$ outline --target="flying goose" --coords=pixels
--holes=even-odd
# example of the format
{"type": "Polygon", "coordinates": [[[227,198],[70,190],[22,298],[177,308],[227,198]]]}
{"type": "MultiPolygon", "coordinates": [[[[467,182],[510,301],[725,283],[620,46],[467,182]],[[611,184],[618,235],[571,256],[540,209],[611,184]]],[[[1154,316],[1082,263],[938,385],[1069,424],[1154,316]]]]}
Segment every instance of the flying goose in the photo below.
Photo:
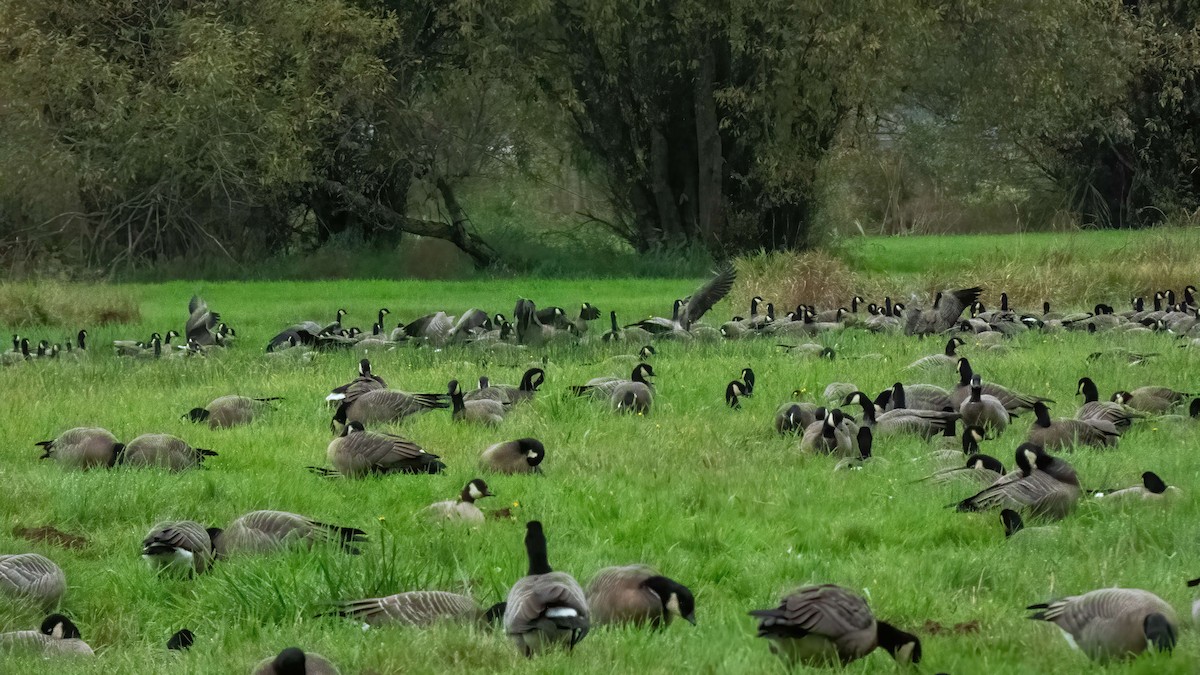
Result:
{"type": "Polygon", "coordinates": [[[203,408],[194,408],[184,415],[193,422],[207,422],[210,428],[226,428],[248,424],[259,414],[264,411],[270,409],[268,402],[282,400],[280,397],[252,398],[236,395],[227,395],[216,398],[203,408]]]}
{"type": "Polygon", "coordinates": [[[1142,481],[1139,485],[1107,492],[1096,492],[1094,496],[1107,502],[1132,500],[1145,501],[1161,501],[1180,494],[1179,488],[1167,485],[1156,473],[1148,471],[1142,474],[1142,481]]]}
{"type": "Polygon", "coordinates": [[[8,651],[39,651],[44,657],[61,656],[93,656],[94,652],[87,643],[83,641],[79,630],[73,622],[62,614],[53,614],[44,619],[38,631],[31,630],[0,633],[0,653],[8,651]]]}
{"type": "MultiPolygon", "coordinates": [[[[337,475],[352,478],[358,478],[373,474],[403,473],[412,474],[438,474],[446,468],[437,455],[429,453],[415,443],[400,436],[366,431],[362,422],[352,421],[345,425],[341,434],[333,439],[327,446],[327,459],[334,467],[337,475]]],[[[317,469],[318,473],[334,475],[328,471],[317,469]]]]}
{"type": "Polygon", "coordinates": [[[446,395],[430,393],[413,394],[391,389],[374,389],[354,395],[347,395],[341,402],[334,414],[330,427],[336,429],[336,425],[356,421],[368,424],[399,422],[411,416],[435,409],[443,409],[451,406],[445,402],[446,395]]]}
{"type": "Polygon", "coordinates": [[[542,473],[540,466],[545,456],[545,447],[539,440],[532,438],[522,438],[516,440],[501,442],[488,447],[482,454],[480,464],[484,470],[504,474],[533,473],[542,473]]]}
{"type": "Polygon", "coordinates": [[[61,568],[48,558],[34,553],[0,555],[0,594],[20,603],[45,610],[53,609],[59,605],[67,588],[65,575],[61,568]]]}
{"type": "Polygon", "coordinates": [[[929,355],[918,359],[907,366],[907,370],[919,370],[938,368],[952,368],[956,366],[958,357],[956,349],[966,342],[958,337],[951,337],[947,342],[943,353],[929,355]]]}
{"type": "Polygon", "coordinates": [[[123,466],[157,466],[176,472],[199,467],[207,457],[217,456],[216,452],[206,449],[193,447],[183,440],[168,434],[150,434],[139,435],[128,443],[118,459],[123,466]]]}
{"type": "Polygon", "coordinates": [[[484,514],[475,503],[479,499],[495,495],[482,479],[476,478],[468,482],[462,490],[457,500],[443,501],[434,503],[422,510],[422,514],[431,520],[442,521],[460,521],[475,524],[482,524],[485,520],[484,514]]]}
{"type": "Polygon", "coordinates": [[[1124,430],[1129,428],[1133,420],[1144,417],[1139,411],[1119,403],[1100,401],[1098,390],[1094,382],[1089,377],[1082,377],[1077,384],[1077,394],[1084,396],[1085,403],[1076,411],[1075,418],[1081,420],[1103,420],[1111,423],[1119,430],[1124,430]]]}
{"type": "Polygon", "coordinates": [[[1099,447],[1111,447],[1117,444],[1120,433],[1112,422],[1102,419],[1051,419],[1048,408],[1043,402],[1037,401],[1034,405],[1035,421],[1027,436],[1027,441],[1051,449],[1069,448],[1076,445],[1089,445],[1099,447]]]}
{"type": "Polygon", "coordinates": [[[408,591],[384,597],[339,602],[335,613],[340,616],[353,618],[373,627],[392,625],[427,626],[443,621],[469,623],[484,620],[485,615],[473,599],[464,595],[442,591],[408,591]]]}
{"type": "Polygon", "coordinates": [[[156,569],[170,570],[188,575],[204,573],[210,568],[216,556],[214,540],[222,531],[216,528],[207,528],[193,521],[169,521],[156,524],[142,540],[142,558],[156,569]]]}
{"type": "Polygon", "coordinates": [[[548,561],[545,535],[540,521],[528,521],[525,544],[529,564],[528,573],[513,585],[507,596],[503,620],[505,632],[524,656],[532,656],[548,647],[565,644],[570,650],[586,636],[590,628],[589,608],[584,591],[573,577],[567,573],[552,571],[548,561]]]}
{"type": "MultiPolygon", "coordinates": [[[[991,382],[985,382],[982,388],[982,393],[995,397],[1011,414],[1022,409],[1032,409],[1037,401],[1053,402],[1052,400],[1041,397],[1018,393],[991,382]]],[[[957,410],[970,395],[970,387],[974,372],[968,359],[960,358],[958,362],[959,383],[951,393],[951,407],[957,410]]]]}
{"type": "Polygon", "coordinates": [[[976,302],[983,289],[980,286],[952,291],[948,290],[937,293],[932,308],[927,310],[915,310],[907,313],[904,326],[906,335],[927,335],[944,332],[954,326],[964,309],[976,302]]]}
{"type": "Polygon", "coordinates": [[[973,374],[971,381],[969,398],[960,404],[959,410],[964,426],[977,426],[997,434],[1003,433],[1010,421],[1010,415],[999,399],[991,395],[982,394],[982,382],[979,375],[973,374]]]}
{"type": "Polygon", "coordinates": [[[504,403],[491,399],[480,399],[465,401],[457,380],[451,380],[448,384],[448,391],[452,406],[452,419],[456,421],[462,421],[480,424],[496,425],[502,422],[506,412],[504,403]]]}
{"type": "Polygon", "coordinates": [[[279,551],[296,544],[302,544],[306,549],[318,542],[336,543],[349,553],[357,554],[361,551],[354,545],[365,542],[366,533],[359,529],[322,523],[298,514],[280,511],[260,510],[242,515],[223,530],[218,531],[213,540],[218,558],[240,553],[263,553],[279,551]]]}
{"type": "Polygon", "coordinates": [[[676,614],[693,625],[697,622],[694,614],[695,602],[692,592],[685,586],[667,577],[661,575],[654,569],[645,565],[633,565],[609,567],[599,570],[586,589],[586,598],[593,625],[618,624],[648,625],[655,628],[668,625],[676,614]]]}
{"type": "Polygon", "coordinates": [[[254,675],[339,675],[340,671],[328,659],[314,652],[305,652],[298,647],[290,647],[283,650],[275,657],[268,657],[255,666],[254,675]]]}
{"type": "Polygon", "coordinates": [[[1037,610],[1028,618],[1053,623],[1063,632],[1069,643],[1093,660],[1104,661],[1134,656],[1152,648],[1158,651],[1171,651],[1176,644],[1178,635],[1178,619],[1172,606],[1152,593],[1141,589],[1107,588],[1048,602],[1029,606],[1028,610],[1037,610]]]}
{"type": "Polygon", "coordinates": [[[862,391],[850,394],[842,405],[859,404],[863,410],[862,425],[872,427],[876,435],[888,435],[902,433],[911,433],[922,437],[926,440],[943,433],[948,425],[953,424],[961,415],[956,412],[950,412],[896,408],[880,414],[877,413],[873,401],[862,391]]]}
{"type": "Polygon", "coordinates": [[[126,446],[118,442],[115,436],[106,429],[95,427],[79,427],[65,431],[53,440],[41,441],[35,444],[45,449],[41,459],[51,459],[67,468],[85,470],[96,467],[113,467],[126,446]]]}
{"type": "Polygon", "coordinates": [[[1081,494],[1078,478],[1073,468],[1063,460],[1048,455],[1041,446],[1030,443],[1023,443],[1016,449],[1015,458],[1020,471],[1004,475],[990,486],[957,504],[957,511],[980,511],[1003,508],[1025,511],[1031,515],[1052,520],[1062,519],[1073,510],[1081,494]]]}
{"type": "Polygon", "coordinates": [[[830,584],[800,588],[784,597],[777,608],[750,611],[750,615],[758,619],[758,635],[771,641],[771,651],[790,665],[826,666],[834,663],[847,664],[865,656],[878,647],[885,649],[897,662],[918,664],[921,659],[921,644],[918,638],[874,617],[865,600],[848,589],[830,584]]]}

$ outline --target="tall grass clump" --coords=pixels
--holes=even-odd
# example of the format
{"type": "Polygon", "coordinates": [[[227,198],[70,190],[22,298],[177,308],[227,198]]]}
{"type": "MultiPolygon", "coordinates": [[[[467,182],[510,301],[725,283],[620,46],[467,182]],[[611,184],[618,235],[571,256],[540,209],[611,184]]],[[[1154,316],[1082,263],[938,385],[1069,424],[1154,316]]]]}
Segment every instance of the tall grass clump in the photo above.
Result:
{"type": "Polygon", "coordinates": [[[132,323],[140,320],[140,310],[137,302],[129,292],[118,287],[102,285],[42,281],[34,283],[0,283],[0,324],[19,327],[36,326],[95,326],[119,323],[132,323]]]}
{"type": "Polygon", "coordinates": [[[761,251],[753,255],[740,258],[735,263],[739,279],[735,286],[733,302],[735,308],[745,307],[755,295],[768,298],[782,310],[789,310],[801,303],[825,307],[843,305],[855,294],[861,294],[861,278],[849,268],[845,262],[828,252],[816,250],[799,253],[761,251]]]}

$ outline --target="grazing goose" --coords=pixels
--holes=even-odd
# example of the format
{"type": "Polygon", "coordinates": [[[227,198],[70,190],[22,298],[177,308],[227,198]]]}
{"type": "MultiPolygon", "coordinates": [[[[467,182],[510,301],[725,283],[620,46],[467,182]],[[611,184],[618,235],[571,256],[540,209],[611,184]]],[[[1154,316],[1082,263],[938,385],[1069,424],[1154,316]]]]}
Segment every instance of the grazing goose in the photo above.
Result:
{"type": "Polygon", "coordinates": [[[915,310],[907,313],[904,326],[906,335],[927,335],[944,332],[954,326],[964,309],[976,302],[983,289],[978,287],[938,292],[932,308],[927,310],[915,310]]]}
{"type": "Polygon", "coordinates": [[[990,486],[957,504],[957,511],[978,511],[1007,508],[1026,512],[1034,516],[1052,520],[1062,519],[1073,510],[1081,494],[1078,478],[1073,468],[1064,461],[1046,454],[1042,447],[1031,443],[1023,443],[1016,449],[1015,458],[1020,471],[1003,476],[990,486]]]}
{"type": "Polygon", "coordinates": [[[1177,643],[1178,619],[1172,606],[1151,592],[1139,589],[1107,588],[1048,602],[1029,606],[1028,610],[1038,610],[1028,618],[1053,623],[1063,632],[1069,643],[1095,661],[1104,661],[1135,656],[1151,648],[1160,651],[1171,651],[1177,643]]]}
{"type": "Polygon", "coordinates": [[[733,409],[741,409],[740,397],[746,396],[746,385],[737,380],[733,380],[726,385],[725,396],[726,405],[733,409]]]}
{"type": "Polygon", "coordinates": [[[846,415],[839,409],[835,409],[826,413],[823,419],[816,421],[805,429],[800,446],[804,451],[838,455],[844,457],[854,456],[856,450],[854,438],[851,434],[850,430],[844,423],[846,415]]]}
{"type": "Polygon", "coordinates": [[[398,422],[415,415],[435,409],[443,409],[451,406],[445,402],[445,395],[429,393],[413,394],[391,389],[374,389],[355,395],[348,395],[343,399],[335,412],[331,425],[336,430],[336,425],[356,421],[368,424],[398,422]]]}
{"type": "Polygon", "coordinates": [[[339,675],[340,671],[328,659],[314,652],[305,652],[298,647],[290,647],[283,650],[275,657],[268,657],[255,666],[254,675],[339,675]]]}
{"type": "Polygon", "coordinates": [[[1051,419],[1048,408],[1043,402],[1039,401],[1034,404],[1035,421],[1027,436],[1027,441],[1050,449],[1070,448],[1076,445],[1088,445],[1098,447],[1111,447],[1117,444],[1120,433],[1112,422],[1101,419],[1051,419]]]}
{"type": "Polygon", "coordinates": [[[222,531],[215,528],[207,528],[193,521],[171,521],[156,524],[144,538],[142,544],[142,558],[155,568],[184,573],[189,576],[206,572],[215,560],[216,552],[213,541],[222,531]]]}
{"type": "MultiPolygon", "coordinates": [[[[1037,401],[1053,402],[1052,400],[1036,396],[1022,394],[993,383],[989,382],[983,384],[982,393],[995,397],[1011,414],[1022,409],[1032,409],[1037,401]]],[[[970,387],[974,373],[970,363],[965,357],[958,360],[958,370],[960,381],[951,394],[950,406],[956,411],[970,395],[970,387]]]]}
{"type": "Polygon", "coordinates": [[[694,615],[695,601],[692,592],[685,586],[660,574],[648,565],[633,565],[609,567],[599,570],[586,589],[586,598],[593,625],[619,624],[648,625],[653,628],[669,625],[676,614],[693,625],[697,622],[694,615]]]}
{"type": "Polygon", "coordinates": [[[504,629],[521,653],[528,657],[553,646],[564,645],[571,649],[587,635],[590,626],[589,607],[583,590],[575,579],[565,572],[553,572],[548,562],[545,536],[540,521],[529,521],[527,525],[525,544],[529,564],[528,573],[514,584],[507,596],[503,620],[504,629]]]}
{"type": "Polygon", "coordinates": [[[373,373],[369,359],[364,358],[359,361],[358,375],[355,379],[348,383],[335,388],[326,398],[327,401],[340,401],[350,397],[356,397],[369,391],[388,388],[386,382],[380,377],[373,373]]]}
{"type": "Polygon", "coordinates": [[[856,447],[858,451],[858,456],[843,458],[834,466],[834,471],[841,471],[862,468],[869,460],[873,459],[872,451],[873,441],[873,433],[870,427],[862,426],[857,429],[856,438],[856,447]]]}
{"type": "Polygon", "coordinates": [[[1191,397],[1191,394],[1175,391],[1167,387],[1155,386],[1145,386],[1130,391],[1119,391],[1113,394],[1111,401],[1145,412],[1159,414],[1165,413],[1178,404],[1191,397]]]}
{"type": "Polygon", "coordinates": [[[940,484],[966,479],[981,485],[987,486],[995,484],[1006,472],[1001,462],[997,459],[988,455],[975,453],[969,456],[964,465],[943,469],[921,479],[923,481],[929,481],[940,484]]]}
{"type": "Polygon", "coordinates": [[[545,447],[539,440],[532,438],[522,438],[516,440],[501,442],[489,447],[482,453],[480,463],[482,468],[488,471],[505,474],[542,473],[540,466],[545,456],[545,447]]]}
{"type": "Polygon", "coordinates": [[[807,358],[813,358],[817,357],[832,360],[836,358],[836,352],[832,349],[816,343],[804,343],[796,345],[780,344],[778,346],[785,349],[789,354],[800,357],[807,358]]]}
{"type": "Polygon", "coordinates": [[[965,344],[965,341],[958,337],[952,337],[947,342],[943,353],[929,355],[918,359],[907,366],[906,370],[921,370],[938,368],[943,369],[954,368],[957,363],[958,356],[956,351],[958,347],[965,344]]]}
{"type": "Polygon", "coordinates": [[[443,501],[434,503],[422,510],[422,514],[431,520],[442,521],[460,521],[475,524],[482,524],[485,520],[484,514],[475,503],[479,499],[495,495],[482,479],[476,478],[468,482],[462,490],[458,500],[443,501]]]}
{"type": "Polygon", "coordinates": [[[457,380],[451,380],[448,384],[448,391],[452,406],[452,419],[456,421],[464,421],[478,424],[497,425],[502,422],[506,411],[504,406],[501,402],[491,399],[481,399],[465,401],[457,380]]]}
{"type": "Polygon", "coordinates": [[[919,663],[921,659],[921,644],[918,638],[874,617],[865,600],[848,589],[830,584],[800,588],[784,597],[777,608],[751,611],[750,615],[758,619],[758,637],[764,637],[771,641],[771,650],[789,665],[827,666],[834,663],[847,664],[864,657],[880,646],[900,663],[919,663]]]}
{"type": "Polygon", "coordinates": [[[1003,509],[1000,514],[1001,521],[1005,531],[1005,538],[1008,539],[1024,531],[1022,539],[1030,537],[1034,533],[1040,536],[1057,536],[1059,529],[1057,526],[1051,526],[1045,525],[1029,528],[1025,523],[1020,514],[1011,509],[1003,509]]]}
{"type": "MultiPolygon", "coordinates": [[[[327,448],[327,459],[334,466],[337,475],[353,478],[358,478],[374,474],[402,473],[411,474],[438,474],[446,468],[437,455],[429,453],[415,443],[400,436],[366,431],[362,422],[351,421],[343,429],[341,434],[330,442],[327,448]]],[[[333,475],[326,471],[317,470],[326,475],[333,475]]]]}
{"type": "Polygon", "coordinates": [[[226,529],[218,531],[213,540],[218,557],[223,558],[240,553],[261,553],[276,552],[297,544],[310,549],[315,542],[335,543],[351,554],[361,553],[355,545],[366,541],[366,533],[359,529],[322,523],[298,514],[280,511],[261,510],[244,514],[232,522],[226,529]]]}
{"type": "Polygon", "coordinates": [[[85,470],[95,467],[113,467],[125,449],[125,445],[118,442],[115,436],[106,429],[95,427],[79,427],[65,431],[53,440],[41,441],[35,444],[45,449],[41,459],[52,459],[65,468],[85,470]]]}
{"type": "Polygon", "coordinates": [[[194,408],[184,415],[193,422],[207,422],[210,428],[226,428],[248,424],[259,414],[264,411],[270,409],[268,402],[282,400],[281,397],[251,398],[237,395],[227,395],[216,398],[203,408],[194,408]]]}
{"type": "Polygon", "coordinates": [[[843,405],[859,404],[863,410],[862,425],[873,428],[876,435],[889,435],[903,433],[915,434],[927,440],[936,435],[943,434],[947,426],[952,424],[961,416],[956,412],[950,412],[897,408],[878,415],[873,401],[864,392],[854,392],[847,397],[843,405]]]}
{"type": "Polygon", "coordinates": [[[610,398],[610,406],[613,411],[620,413],[634,413],[640,415],[648,414],[653,401],[653,390],[647,385],[639,382],[624,382],[615,389],[610,398]]]}
{"type": "MultiPolygon", "coordinates": [[[[784,403],[777,409],[774,422],[776,431],[781,434],[802,432],[815,422],[824,417],[825,409],[809,402],[798,402],[790,401],[784,403]]],[[[793,396],[798,398],[802,392],[798,390],[793,390],[793,396]]]]}
{"type": "Polygon", "coordinates": [[[67,588],[65,575],[61,568],[48,558],[34,553],[0,555],[0,594],[19,603],[45,610],[53,609],[59,605],[67,588]]]}
{"type": "Polygon", "coordinates": [[[1102,499],[1106,502],[1121,501],[1161,501],[1179,495],[1181,491],[1177,487],[1167,485],[1156,473],[1148,471],[1142,474],[1142,484],[1126,488],[1114,490],[1106,493],[1100,492],[1095,493],[1096,498],[1102,499]]]}
{"type": "Polygon", "coordinates": [[[194,633],[190,629],[184,628],[173,634],[167,641],[167,649],[175,651],[184,651],[190,648],[194,643],[195,637],[194,633]]]}
{"type": "Polygon", "coordinates": [[[959,411],[964,425],[980,427],[996,434],[1003,433],[1010,421],[1010,415],[998,398],[982,393],[982,383],[980,375],[972,375],[969,398],[960,404],[959,411]]]}
{"type": "Polygon", "coordinates": [[[751,368],[747,367],[742,369],[740,376],[741,380],[744,385],[744,392],[742,395],[746,397],[752,397],[756,384],[756,376],[754,372],[751,368]]]}
{"type": "Polygon", "coordinates": [[[464,595],[441,591],[410,591],[383,597],[340,602],[335,613],[340,616],[353,618],[373,627],[397,625],[424,627],[443,621],[469,623],[484,620],[485,615],[473,599],[464,595]]]}
{"type": "Polygon", "coordinates": [[[199,467],[207,457],[217,456],[216,452],[206,449],[193,447],[183,440],[168,434],[152,434],[138,436],[127,444],[119,460],[122,465],[135,467],[150,466],[161,467],[176,472],[199,467]]]}
{"type": "Polygon", "coordinates": [[[570,391],[580,396],[587,395],[600,400],[610,399],[617,388],[623,384],[631,382],[640,383],[644,385],[651,386],[647,377],[652,377],[657,374],[649,363],[639,363],[633,370],[630,379],[609,376],[590,379],[585,385],[570,387],[570,391]]]}
{"type": "Polygon", "coordinates": [[[0,652],[13,651],[38,651],[45,657],[60,656],[93,656],[94,652],[87,643],[83,641],[79,630],[73,622],[62,614],[53,614],[44,619],[38,631],[31,630],[0,633],[0,652]]]}
{"type": "Polygon", "coordinates": [[[1103,420],[1111,423],[1119,430],[1124,430],[1129,428],[1133,420],[1144,417],[1139,411],[1116,402],[1104,402],[1099,400],[1098,388],[1090,378],[1084,377],[1077,382],[1077,394],[1084,396],[1085,403],[1076,411],[1075,418],[1081,420],[1103,420]]]}

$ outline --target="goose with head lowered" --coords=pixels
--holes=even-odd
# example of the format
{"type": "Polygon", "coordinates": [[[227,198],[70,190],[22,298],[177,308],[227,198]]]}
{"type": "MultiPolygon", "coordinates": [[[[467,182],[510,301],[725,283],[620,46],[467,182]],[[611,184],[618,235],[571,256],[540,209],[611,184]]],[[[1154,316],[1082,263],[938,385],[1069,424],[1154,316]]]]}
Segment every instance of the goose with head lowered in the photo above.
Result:
{"type": "Polygon", "coordinates": [[[1021,470],[1002,476],[991,485],[956,505],[959,512],[992,510],[1007,508],[1049,520],[1059,520],[1070,514],[1074,509],[1082,493],[1076,472],[1067,462],[1046,453],[1042,447],[1031,443],[1023,443],[1017,449],[1015,455],[1016,466],[1021,470]]]}
{"type": "MultiPolygon", "coordinates": [[[[774,423],[776,432],[781,434],[802,432],[815,422],[824,417],[825,409],[811,402],[787,401],[780,405],[776,412],[774,423]]],[[[793,398],[800,398],[800,390],[793,390],[793,398]]]]}
{"type": "Polygon", "coordinates": [[[210,428],[227,428],[248,424],[254,420],[259,414],[271,409],[270,402],[282,400],[281,397],[252,398],[238,395],[227,395],[216,398],[203,408],[194,408],[183,416],[194,422],[206,422],[210,428]]]}
{"type": "Polygon", "coordinates": [[[138,436],[129,442],[117,460],[121,465],[131,467],[161,467],[173,472],[177,472],[200,467],[206,458],[217,456],[217,452],[207,449],[194,447],[185,441],[172,435],[151,433],[138,436]]]}
{"type": "Polygon", "coordinates": [[[224,558],[234,554],[256,554],[278,552],[294,546],[309,548],[318,543],[334,543],[350,554],[360,554],[357,545],[366,541],[366,533],[356,528],[327,524],[296,513],[270,510],[260,510],[245,514],[236,519],[225,530],[209,530],[218,558],[224,558]]]}
{"type": "Polygon", "coordinates": [[[800,588],[785,596],[776,608],[750,611],[750,615],[758,619],[758,636],[766,638],[771,642],[771,650],[789,665],[825,666],[850,663],[864,657],[879,647],[884,648],[897,662],[918,664],[922,656],[920,639],[885,622],[877,620],[862,597],[846,588],[830,584],[800,588]]]}
{"type": "Polygon", "coordinates": [[[298,647],[290,647],[283,650],[275,657],[269,657],[260,662],[253,671],[254,675],[339,675],[340,671],[327,659],[321,655],[314,652],[306,652],[298,647]]]}
{"type": "Polygon", "coordinates": [[[746,396],[746,386],[742,381],[734,380],[727,384],[725,391],[725,397],[726,405],[733,409],[740,409],[741,405],[740,398],[746,396]]]}
{"type": "Polygon", "coordinates": [[[856,436],[857,428],[839,408],[826,412],[822,419],[816,421],[805,429],[800,444],[801,449],[808,452],[812,452],[837,455],[843,457],[851,457],[857,455],[856,436]]]}
{"type": "Polygon", "coordinates": [[[509,591],[505,603],[503,622],[505,632],[513,641],[519,651],[526,656],[532,656],[550,647],[563,646],[571,649],[585,638],[590,628],[590,612],[585,593],[576,580],[569,573],[553,571],[548,562],[546,540],[541,522],[531,520],[527,525],[525,545],[529,565],[527,575],[518,580],[509,591]]]}
{"type": "Polygon", "coordinates": [[[695,625],[695,599],[690,589],[674,580],[661,575],[653,568],[646,565],[635,564],[601,569],[586,588],[586,597],[591,617],[592,625],[627,624],[657,628],[669,625],[676,615],[695,625]]]}
{"type": "Polygon", "coordinates": [[[187,576],[202,574],[208,570],[216,559],[216,550],[213,539],[221,533],[220,529],[206,527],[193,521],[169,521],[159,523],[152,527],[142,541],[142,556],[153,568],[177,573],[187,576]]]}
{"type": "Polygon", "coordinates": [[[1078,595],[1029,606],[1028,610],[1035,610],[1030,619],[1053,623],[1061,630],[1071,645],[1096,661],[1107,661],[1135,656],[1149,649],[1170,652],[1177,643],[1179,628],[1178,619],[1172,606],[1153,593],[1141,589],[1107,588],[1078,595]]]}
{"type": "Polygon", "coordinates": [[[446,394],[426,393],[412,394],[392,389],[373,389],[356,395],[348,394],[340,403],[331,422],[331,428],[336,429],[339,424],[344,425],[349,422],[356,421],[366,424],[398,422],[412,416],[436,409],[444,409],[451,406],[446,401],[446,394]]]}
{"type": "Polygon", "coordinates": [[[106,429],[95,427],[80,427],[66,430],[53,440],[41,441],[35,444],[45,450],[40,459],[51,459],[66,468],[85,470],[92,468],[109,468],[115,465],[125,449],[125,445],[117,441],[116,437],[106,429]]]}
{"type": "Polygon", "coordinates": [[[1110,399],[1114,402],[1146,413],[1164,414],[1194,395],[1161,386],[1145,386],[1137,388],[1132,391],[1116,391],[1110,399]]]}
{"type": "Polygon", "coordinates": [[[461,594],[443,591],[418,590],[399,593],[383,597],[337,602],[337,609],[330,614],[356,619],[367,626],[375,627],[395,625],[425,627],[441,622],[466,623],[483,622],[493,618],[483,611],[472,598],[461,594]]]}
{"type": "Polygon", "coordinates": [[[1027,436],[1027,441],[1051,449],[1071,448],[1078,445],[1087,445],[1097,447],[1111,447],[1116,445],[1121,433],[1112,422],[1102,419],[1051,419],[1048,408],[1041,400],[1034,404],[1035,421],[1027,436]]]}
{"type": "Polygon", "coordinates": [[[45,657],[66,656],[93,656],[94,652],[83,639],[77,626],[68,618],[61,614],[53,614],[44,619],[38,631],[30,630],[0,633],[0,653],[14,651],[39,652],[45,657]]]}
{"type": "Polygon", "coordinates": [[[20,554],[0,555],[0,595],[8,599],[8,604],[25,605],[48,611],[59,605],[67,589],[66,577],[62,569],[50,559],[35,553],[24,553],[20,554]]]}
{"type": "Polygon", "coordinates": [[[923,481],[928,481],[939,484],[965,480],[986,486],[995,484],[1006,472],[1001,462],[995,458],[988,455],[975,453],[967,457],[965,463],[960,466],[943,469],[921,479],[923,481]]]}

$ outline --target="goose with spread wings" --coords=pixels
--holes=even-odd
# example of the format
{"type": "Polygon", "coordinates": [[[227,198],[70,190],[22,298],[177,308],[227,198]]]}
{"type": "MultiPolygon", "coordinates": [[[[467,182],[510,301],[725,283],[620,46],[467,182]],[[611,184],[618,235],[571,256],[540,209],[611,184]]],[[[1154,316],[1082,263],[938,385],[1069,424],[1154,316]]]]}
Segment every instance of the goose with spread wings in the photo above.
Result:
{"type": "Polygon", "coordinates": [[[640,327],[654,335],[670,334],[690,331],[692,325],[728,294],[732,288],[736,277],[736,271],[731,264],[726,264],[715,276],[691,295],[684,299],[675,301],[671,318],[654,317],[626,326],[626,328],[640,327]]]}

